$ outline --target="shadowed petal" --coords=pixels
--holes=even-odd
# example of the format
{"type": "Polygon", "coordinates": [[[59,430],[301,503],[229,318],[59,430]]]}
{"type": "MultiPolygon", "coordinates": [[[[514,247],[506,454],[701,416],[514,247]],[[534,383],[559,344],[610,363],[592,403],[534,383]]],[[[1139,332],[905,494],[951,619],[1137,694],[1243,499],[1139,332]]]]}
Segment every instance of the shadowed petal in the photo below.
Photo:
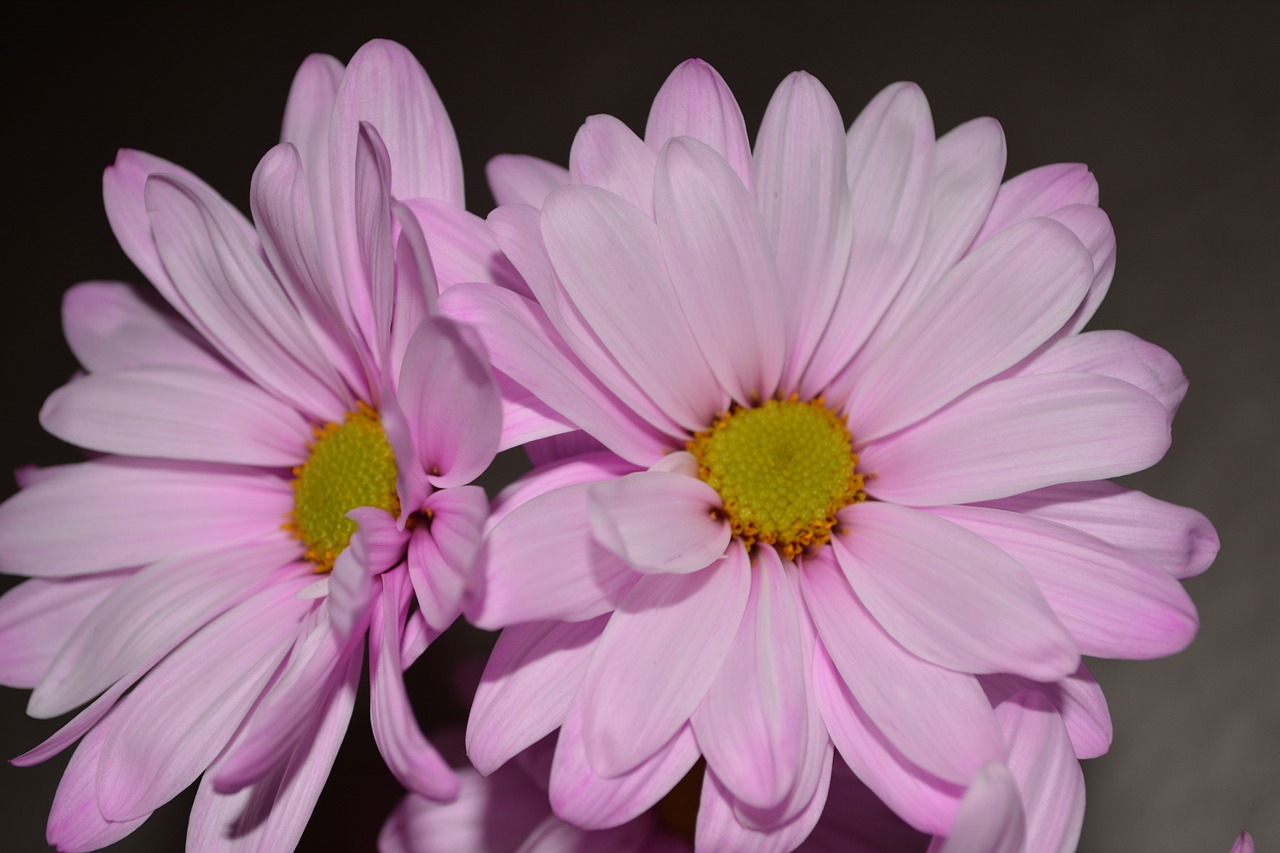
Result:
{"type": "Polygon", "coordinates": [[[62,306],[63,329],[68,345],[82,366],[89,372],[104,371],[157,365],[198,367],[228,373],[227,365],[209,350],[193,329],[175,315],[147,302],[140,292],[129,285],[115,282],[93,281],[74,285],[64,296],[62,306]]]}
{"type": "Polygon", "coordinates": [[[945,838],[935,838],[929,849],[929,853],[1022,853],[1026,849],[1027,837],[1026,817],[1014,777],[1005,765],[993,762],[982,768],[964,796],[949,836],[945,838]]]}
{"type": "Polygon", "coordinates": [[[597,541],[626,561],[631,568],[646,573],[685,573],[698,571],[724,555],[730,539],[729,526],[719,511],[723,504],[714,489],[696,478],[677,473],[646,471],[599,483],[589,490],[588,509],[592,533],[597,541]]]}
{"type": "Polygon", "coordinates": [[[564,167],[529,155],[501,154],[490,159],[486,165],[486,175],[491,190],[498,205],[517,203],[540,208],[546,197],[554,190],[570,182],[569,171],[564,167]]]}
{"type": "Polygon", "coordinates": [[[98,574],[56,579],[33,578],[17,585],[0,597],[0,684],[25,689],[33,688],[43,677],[59,651],[67,641],[67,626],[78,625],[119,585],[127,580],[128,572],[98,574]]]}

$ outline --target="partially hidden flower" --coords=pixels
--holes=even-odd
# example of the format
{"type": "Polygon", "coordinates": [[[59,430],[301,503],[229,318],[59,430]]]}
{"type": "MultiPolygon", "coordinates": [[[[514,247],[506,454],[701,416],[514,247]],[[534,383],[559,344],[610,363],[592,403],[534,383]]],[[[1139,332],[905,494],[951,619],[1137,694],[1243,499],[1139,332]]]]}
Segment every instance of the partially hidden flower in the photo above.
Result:
{"type": "MultiPolygon", "coordinates": [[[[499,157],[488,170],[501,205],[487,222],[536,299],[491,286],[463,284],[442,294],[442,312],[476,325],[502,377],[527,390],[582,432],[535,450],[539,468],[500,496],[482,548],[468,618],[485,628],[504,628],[478,693],[467,732],[471,760],[486,773],[558,728],[549,797],[558,816],[588,829],[621,825],[652,806],[703,756],[707,767],[698,821],[699,850],[791,850],[807,836],[823,810],[835,749],[870,789],[920,832],[945,837],[980,771],[1013,760],[985,679],[1054,686],[1044,697],[1059,709],[1102,701],[1080,655],[1145,659],[1178,652],[1196,633],[1197,613],[1178,580],[1206,569],[1218,547],[1204,516],[1106,481],[1153,465],[1165,452],[1186,381],[1168,353],[1123,331],[1082,331],[1111,283],[1115,239],[1092,176],[1082,165],[1047,165],[1002,182],[1005,139],[994,119],[974,119],[937,138],[921,90],[899,83],[879,93],[846,131],[831,95],[810,75],[794,73],[775,92],[752,149],[735,98],[709,65],[690,60],[658,92],[642,139],[610,116],[590,117],[574,140],[568,170],[526,157],[499,157]]],[[[1110,730],[1074,745],[1079,758],[1106,751],[1110,730]]]]}
{"type": "Polygon", "coordinates": [[[104,178],[107,214],[121,246],[158,291],[160,300],[121,284],[94,281],[72,288],[63,305],[66,337],[85,371],[51,396],[40,416],[50,433],[95,453],[88,462],[27,473],[23,490],[0,507],[0,568],[32,577],[0,601],[3,681],[34,689],[28,710],[36,717],[54,717],[94,700],[50,739],[15,762],[38,763],[80,740],[52,804],[47,837],[59,850],[94,850],[128,834],[201,775],[188,830],[188,849],[288,850],[297,842],[328,774],[356,701],[367,635],[373,735],[392,772],[409,790],[440,799],[457,795],[456,776],[418,730],[401,673],[456,616],[488,507],[483,490],[468,483],[486,468],[500,444],[501,402],[481,345],[467,329],[437,315],[438,277],[460,276],[469,233],[488,234],[462,211],[461,165],[451,124],[425,72],[400,45],[376,40],[359,49],[349,66],[319,54],[304,61],[289,93],[281,142],[264,157],[252,178],[252,223],[191,173],[151,155],[123,150],[104,178]]]}

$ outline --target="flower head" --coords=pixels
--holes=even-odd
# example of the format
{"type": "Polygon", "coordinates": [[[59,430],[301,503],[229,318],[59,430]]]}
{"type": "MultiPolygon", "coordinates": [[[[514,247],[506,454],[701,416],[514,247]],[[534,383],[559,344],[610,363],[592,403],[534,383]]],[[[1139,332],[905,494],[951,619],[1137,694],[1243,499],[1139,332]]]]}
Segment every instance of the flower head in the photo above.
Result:
{"type": "Polygon", "coordinates": [[[547,462],[504,495],[485,538],[470,619],[485,627],[505,627],[470,717],[469,753],[484,772],[559,727],[549,795],[558,815],[581,826],[613,827],[648,808],[702,755],[708,768],[699,820],[699,849],[747,849],[746,833],[767,830],[779,850],[797,846],[823,811],[834,750],[915,829],[946,836],[966,790],[988,763],[1003,765],[1011,752],[983,685],[988,676],[1058,684],[1053,700],[1064,704],[1095,690],[1079,656],[1151,657],[1178,652],[1196,632],[1196,611],[1177,580],[1206,568],[1217,540],[1203,516],[1104,481],[1151,465],[1163,455],[1186,382],[1169,354],[1124,332],[1081,332],[1111,283],[1115,241],[1092,177],[1081,165],[1045,166],[1003,182],[1004,138],[996,121],[978,118],[936,138],[924,95],[909,83],[879,93],[846,131],[832,98],[812,76],[794,73],[777,89],[752,148],[735,100],[715,70],[695,59],[678,67],[656,97],[643,140],[610,116],[590,117],[575,139],[567,172],[526,158],[499,158],[488,171],[503,205],[488,218],[492,232],[537,299],[477,284],[453,288],[441,298],[445,314],[476,323],[498,369],[584,433],[595,452],[547,462]]]}
{"type": "Polygon", "coordinates": [[[251,223],[195,176],[154,156],[123,150],[104,178],[108,217],[122,246],[158,291],[162,303],[119,283],[78,284],[65,300],[66,337],[86,371],[49,397],[41,421],[54,435],[99,454],[89,462],[37,472],[0,510],[0,562],[6,572],[35,576],[0,601],[0,633],[31,651],[3,680],[34,689],[29,712],[47,718],[95,700],[64,728],[17,763],[41,762],[82,737],[53,803],[47,835],[59,849],[95,849],[127,834],[203,773],[188,832],[192,848],[289,849],[300,835],[348,725],[368,637],[373,730],[387,765],[410,790],[439,799],[456,795],[458,780],[418,730],[405,696],[401,670],[456,618],[488,503],[481,489],[467,484],[487,466],[500,444],[500,399],[482,347],[470,332],[436,312],[439,281],[459,274],[456,246],[439,239],[435,265],[428,244],[439,230],[464,236],[484,231],[462,211],[460,162],[450,123],[422,67],[398,44],[376,41],[363,46],[346,68],[329,56],[304,61],[288,98],[282,142],[266,154],[253,177],[251,223]],[[39,607],[56,630],[21,617],[39,607]]]}

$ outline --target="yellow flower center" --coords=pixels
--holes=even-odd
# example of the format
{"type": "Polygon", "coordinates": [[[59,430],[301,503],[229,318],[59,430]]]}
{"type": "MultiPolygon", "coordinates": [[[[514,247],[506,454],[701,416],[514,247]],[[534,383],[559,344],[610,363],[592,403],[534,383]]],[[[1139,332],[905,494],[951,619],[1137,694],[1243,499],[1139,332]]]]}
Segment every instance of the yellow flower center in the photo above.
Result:
{"type": "Polygon", "coordinates": [[[771,400],[752,408],[737,407],[717,417],[710,428],[697,433],[685,446],[698,461],[700,478],[714,488],[722,499],[733,534],[749,547],[757,542],[772,544],[787,558],[794,558],[809,548],[829,543],[839,509],[866,499],[862,475],[856,472],[857,457],[852,448],[852,439],[843,419],[827,407],[821,397],[802,402],[795,395],[785,400],[771,400]]]}
{"type": "Polygon", "coordinates": [[[341,424],[333,422],[314,428],[315,436],[305,463],[293,470],[294,506],[284,527],[306,546],[305,557],[315,565],[318,572],[330,572],[336,558],[347,545],[358,525],[345,514],[358,507],[376,507],[398,517],[400,504],[396,486],[397,471],[393,452],[374,410],[361,402],[357,409],[348,413],[341,424]]]}

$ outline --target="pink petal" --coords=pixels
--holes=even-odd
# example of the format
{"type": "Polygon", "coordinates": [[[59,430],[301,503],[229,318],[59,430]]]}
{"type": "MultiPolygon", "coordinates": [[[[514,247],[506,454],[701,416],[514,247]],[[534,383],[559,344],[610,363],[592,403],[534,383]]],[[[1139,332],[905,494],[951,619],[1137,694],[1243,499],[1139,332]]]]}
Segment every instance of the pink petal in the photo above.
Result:
{"type": "Polygon", "coordinates": [[[1092,271],[1088,255],[1069,230],[1049,220],[1033,220],[1009,230],[964,260],[921,293],[912,311],[903,319],[897,331],[862,366],[849,393],[847,409],[858,442],[871,441],[920,420],[978,384],[1000,373],[1034,351],[1066,322],[1086,292],[1092,271]]]}
{"type": "Polygon", "coordinates": [[[668,77],[654,99],[646,124],[645,143],[656,153],[661,152],[667,140],[676,137],[688,137],[710,146],[729,164],[748,191],[752,188],[752,155],[744,120],[736,99],[717,71],[702,59],[690,59],[680,64],[668,77]]]}
{"type": "Polygon", "coordinates": [[[785,342],[778,318],[785,310],[772,252],[753,199],[741,180],[717,153],[697,141],[681,138],[671,140],[662,150],[655,181],[655,210],[664,257],[681,305],[700,348],[717,381],[741,405],[774,395],[782,368],[785,342]]]}
{"type": "MultiPolygon", "coordinates": [[[[649,820],[639,820],[606,830],[586,831],[552,816],[544,820],[517,849],[516,853],[590,853],[601,850],[607,850],[611,853],[672,853],[671,848],[662,849],[653,843],[654,824],[649,820]]],[[[683,852],[681,847],[676,846],[675,850],[683,852]]]]}
{"type": "Polygon", "coordinates": [[[1026,691],[1016,695],[995,709],[1010,748],[1008,767],[1018,785],[1026,818],[1027,847],[1039,851],[1069,853],[1076,849],[1084,816],[1085,799],[1084,778],[1065,729],[1056,710],[1045,696],[1036,691],[1026,691]]]}
{"type": "Polygon", "coordinates": [[[906,759],[903,755],[870,720],[848,689],[825,650],[819,650],[814,668],[815,698],[835,748],[857,775],[895,814],[920,831],[935,834],[944,832],[950,827],[963,792],[961,787],[939,779],[906,759]]]}
{"type": "MultiPolygon", "coordinates": [[[[486,526],[491,530],[508,514],[537,497],[568,486],[614,479],[636,471],[636,466],[609,452],[597,449],[580,455],[574,455],[543,464],[504,488],[495,499],[486,526]]],[[[664,460],[679,455],[670,453],[664,460]]]]}
{"type": "Polygon", "coordinates": [[[306,444],[313,438],[308,422],[291,407],[251,383],[225,373],[183,366],[153,366],[91,374],[75,379],[52,394],[41,409],[41,424],[46,430],[65,441],[102,452],[164,458],[292,468],[306,460],[306,444]]]}
{"type": "Polygon", "coordinates": [[[563,723],[579,690],[589,661],[608,617],[602,616],[585,622],[537,622],[512,626],[502,632],[491,654],[473,701],[468,720],[467,735],[467,758],[483,773],[492,773],[514,756],[552,731],[563,723]]]}
{"type": "Polygon", "coordinates": [[[728,524],[718,510],[723,507],[718,494],[703,481],[681,474],[647,470],[597,484],[589,490],[588,509],[592,533],[595,539],[637,571],[685,573],[698,571],[724,555],[731,536],[728,524]]]}
{"type": "Polygon", "coordinates": [[[429,625],[442,631],[461,613],[467,581],[473,569],[481,543],[483,526],[488,517],[488,502],[483,489],[477,486],[465,486],[436,492],[426,501],[425,509],[433,515],[428,530],[414,532],[414,536],[430,537],[441,558],[421,567],[429,583],[432,600],[427,604],[419,594],[419,606],[425,612],[430,612],[429,625]]]}
{"type": "MultiPolygon", "coordinates": [[[[334,100],[345,70],[343,64],[334,57],[321,54],[311,54],[304,59],[293,79],[286,103],[282,125],[281,142],[290,144],[298,151],[307,177],[314,179],[322,176],[327,190],[329,129],[334,100]]],[[[320,197],[328,201],[327,191],[320,197]]]]}
{"type": "Polygon", "coordinates": [[[1088,293],[1078,309],[1060,334],[1072,334],[1080,331],[1093,316],[1108,291],[1114,272],[1116,261],[1116,239],[1110,220],[1104,212],[1092,204],[1075,204],[1050,213],[1049,218],[1062,223],[1072,230],[1091,253],[1095,271],[1088,293]]]}
{"type": "Polygon", "coordinates": [[[1024,853],[1028,839],[1025,813],[1014,777],[1005,765],[993,762],[982,768],[964,796],[952,830],[946,839],[936,838],[929,848],[929,853],[1024,853]]]}
{"type": "Polygon", "coordinates": [[[374,507],[359,507],[345,514],[358,525],[347,547],[338,556],[329,577],[326,604],[332,627],[339,638],[345,640],[355,634],[363,634],[374,602],[379,592],[378,577],[403,560],[410,533],[400,528],[388,512],[374,507]]]}
{"type": "MultiPolygon", "coordinates": [[[[262,239],[264,251],[285,292],[318,345],[351,388],[365,390],[368,381],[357,350],[349,336],[337,298],[325,269],[316,230],[314,201],[299,153],[291,144],[280,144],[263,157],[253,175],[250,197],[251,209],[262,239]]],[[[327,194],[319,197],[327,202],[327,194]]]]}
{"type": "Polygon", "coordinates": [[[750,569],[744,549],[738,545],[729,550],[728,558],[692,575],[643,575],[611,617],[594,654],[582,688],[584,736],[589,764],[602,776],[615,776],[629,771],[656,753],[693,714],[721,667],[743,618],[750,584],[750,569]]]}
{"type": "Polygon", "coordinates": [[[795,592],[774,549],[761,546],[751,572],[751,586],[744,617],[723,666],[692,719],[698,744],[717,777],[736,799],[761,810],[777,806],[795,785],[804,738],[802,723],[807,712],[805,670],[795,592]]]}
{"type": "Polygon", "coordinates": [[[708,768],[703,782],[695,837],[697,849],[722,853],[787,853],[801,844],[817,823],[826,804],[831,773],[833,753],[828,743],[821,767],[821,777],[814,796],[803,811],[788,822],[762,831],[745,826],[738,820],[736,800],[712,770],[708,768]]]}
{"type": "Polygon", "coordinates": [[[318,420],[340,420],[348,404],[347,392],[258,254],[239,230],[230,206],[204,187],[166,175],[155,175],[147,181],[146,202],[159,253],[194,324],[224,356],[254,381],[318,420]]]}
{"type": "Polygon", "coordinates": [[[486,285],[458,285],[442,296],[440,304],[445,315],[469,324],[479,332],[494,367],[534,393],[541,400],[621,456],[644,466],[659,458],[669,444],[650,427],[634,415],[594,378],[566,347],[538,304],[508,291],[486,285]]]}
{"type": "Polygon", "coordinates": [[[162,661],[114,708],[110,733],[102,747],[98,783],[98,804],[107,819],[124,820],[141,817],[178,794],[207,768],[228,743],[289,648],[289,638],[310,605],[280,594],[290,592],[290,585],[279,584],[262,594],[248,599],[208,624],[162,661]]]}
{"type": "Polygon", "coordinates": [[[126,284],[94,281],[74,285],[64,296],[62,306],[62,323],[67,343],[79,362],[90,372],[158,365],[185,365],[227,372],[227,366],[206,348],[193,329],[170,312],[162,312],[144,300],[135,289],[126,284]]]}
{"type": "Polygon", "coordinates": [[[1251,834],[1247,831],[1242,831],[1237,837],[1231,849],[1230,853],[1255,853],[1255,845],[1251,834]]]}
{"type": "Polygon", "coordinates": [[[424,737],[417,723],[405,689],[400,661],[401,629],[412,593],[404,572],[387,572],[381,576],[382,593],[375,603],[370,631],[370,694],[372,729],[379,751],[396,779],[410,791],[433,799],[446,800],[456,797],[459,791],[458,780],[438,752],[424,737]]]}
{"type": "Polygon", "coordinates": [[[800,576],[805,601],[822,642],[848,688],[867,717],[908,760],[945,781],[966,784],[985,761],[1004,759],[1004,747],[990,706],[975,678],[937,666],[911,655],[888,635],[859,601],[831,558],[808,559],[800,576]]]}
{"type": "Polygon", "coordinates": [[[389,344],[383,368],[385,383],[389,378],[398,383],[402,370],[405,353],[414,333],[425,319],[438,313],[438,285],[432,257],[428,249],[426,238],[416,216],[408,206],[392,199],[390,207],[394,229],[400,229],[395,251],[395,290],[389,344]]]}
{"type": "Polygon", "coordinates": [[[1000,674],[980,677],[981,681],[993,707],[1022,690],[1034,690],[1040,692],[1054,705],[1070,738],[1075,755],[1082,759],[1099,757],[1109,750],[1113,735],[1112,725],[1106,701],[1101,688],[1084,665],[1075,674],[1052,684],[1043,684],[1016,676],[1000,674]]]}
{"type": "Polygon", "coordinates": [[[461,161],[454,131],[439,96],[421,66],[408,50],[397,43],[377,38],[364,44],[350,60],[336,95],[331,126],[330,155],[334,193],[335,227],[337,235],[353,234],[352,208],[343,204],[352,177],[359,123],[366,122],[376,128],[389,151],[392,176],[391,193],[396,198],[435,198],[462,207],[464,202],[461,161]]]}
{"type": "Polygon", "coordinates": [[[261,781],[288,759],[318,713],[351,675],[351,657],[361,659],[362,633],[342,639],[329,620],[327,607],[321,607],[299,628],[295,628],[295,637],[287,661],[259,702],[230,750],[223,755],[213,784],[219,793],[234,793],[261,781]]]}
{"type": "Polygon", "coordinates": [[[597,773],[589,763],[583,728],[583,712],[580,700],[572,706],[559,733],[550,779],[549,797],[554,813],[563,820],[585,829],[597,830],[620,825],[637,817],[653,806],[689,772],[699,758],[699,745],[689,725],[681,726],[668,742],[634,768],[620,775],[606,778],[597,773]]]}
{"type": "Polygon", "coordinates": [[[423,321],[409,343],[401,375],[399,399],[412,430],[418,461],[433,485],[443,488],[465,485],[485,470],[496,453],[501,432],[501,399],[483,351],[477,350],[458,325],[442,316],[423,321]]]}
{"type": "Polygon", "coordinates": [[[657,226],[644,213],[615,196],[594,187],[569,186],[549,196],[541,222],[548,254],[569,297],[608,351],[648,396],[678,423],[690,430],[702,429],[728,402],[699,350],[695,338],[664,265],[657,226]]]}
{"type": "Polygon", "coordinates": [[[153,665],[206,624],[259,589],[263,581],[297,557],[297,544],[281,538],[243,544],[211,554],[166,560],[147,567],[128,578],[106,577],[113,591],[98,608],[77,623],[62,624],[64,644],[31,697],[27,713],[40,718],[55,717],[81,705],[149,661],[153,665]]]}
{"type": "Polygon", "coordinates": [[[1168,503],[1110,482],[1064,483],[992,502],[990,506],[1022,513],[1079,529],[1106,542],[1152,561],[1175,577],[1182,579],[1200,574],[1214,561],[1219,547],[1218,536],[1211,523],[1197,510],[1168,503]]]}
{"type": "Polygon", "coordinates": [[[394,253],[392,235],[390,154],[375,127],[367,122],[360,122],[354,154],[354,179],[351,185],[350,203],[354,205],[354,220],[347,225],[351,230],[338,244],[344,251],[344,277],[338,280],[341,298],[349,308],[349,328],[353,336],[362,337],[375,363],[385,371],[388,360],[395,293],[394,253]]]}
{"type": "MultiPolygon", "coordinates": [[[[215,191],[190,172],[164,159],[138,151],[123,149],[118,152],[115,163],[106,169],[103,176],[103,193],[105,210],[115,236],[128,257],[175,309],[191,322],[193,316],[184,301],[178,294],[158,251],[144,194],[149,177],[153,174],[175,176],[190,185],[198,185],[206,193],[222,201],[215,191]]],[[[228,219],[234,221],[236,229],[251,243],[257,240],[252,224],[228,204],[228,219]]]]}
{"type": "Polygon", "coordinates": [[[466,593],[466,578],[449,566],[429,530],[418,528],[412,531],[409,541],[406,570],[419,605],[418,613],[432,632],[443,632],[456,620],[461,611],[461,605],[466,593]]]}
{"type": "Polygon", "coordinates": [[[1025,568],[1085,654],[1104,657],[1138,659],[1161,657],[1181,651],[1194,638],[1198,625],[1195,607],[1179,582],[1153,564],[1073,528],[1014,512],[978,507],[946,507],[935,513],[968,529],[1012,556],[1025,568]]]}
{"type": "Polygon", "coordinates": [[[147,461],[108,457],[78,465],[16,494],[0,507],[0,565],[6,573],[55,577],[136,566],[174,556],[220,550],[227,545],[273,535],[283,538],[280,526],[292,507],[292,492],[287,483],[272,473],[245,473],[233,468],[151,464],[147,461]]]}
{"type": "Polygon", "coordinates": [[[0,682],[6,686],[30,689],[41,681],[58,652],[67,641],[70,628],[81,624],[98,605],[118,586],[127,581],[127,573],[90,575],[60,579],[37,578],[24,581],[0,596],[0,682]]]}
{"type": "Polygon", "coordinates": [[[221,758],[202,778],[191,812],[186,844],[189,850],[226,850],[232,853],[268,853],[294,849],[307,825],[315,804],[328,777],[349,723],[360,679],[360,656],[352,656],[343,680],[310,716],[295,748],[270,774],[256,783],[233,794],[217,793],[214,782],[221,769],[221,758]]]}
{"type": "Polygon", "coordinates": [[[1022,220],[1046,215],[1069,205],[1077,204],[1098,205],[1098,189],[1096,181],[1086,166],[1079,164],[1051,164],[1026,171],[1005,182],[997,194],[983,227],[974,239],[972,248],[976,248],[1001,231],[1022,220]]]}
{"type": "Polygon", "coordinates": [[[1009,378],[985,385],[922,423],[862,448],[860,470],[876,474],[867,484],[867,491],[879,500],[920,505],[960,503],[988,500],[1060,483],[1112,477],[1144,469],[1160,459],[1170,444],[1167,416],[1162,406],[1147,393],[1119,380],[1087,374],[1056,374],[1009,378]]]}
{"type": "Polygon", "coordinates": [[[403,799],[384,824],[378,838],[378,850],[382,853],[457,853],[464,850],[473,853],[510,853],[518,848],[550,814],[546,794],[517,767],[502,769],[485,778],[471,769],[459,769],[460,793],[455,803],[444,805],[410,794],[403,799]]]}
{"type": "MultiPolygon", "coordinates": [[[[839,287],[839,295],[819,340],[811,335],[816,350],[805,375],[801,393],[811,395],[822,389],[855,354],[900,288],[919,254],[925,234],[931,186],[935,171],[935,139],[931,115],[924,95],[914,83],[896,83],[880,91],[852,123],[837,161],[846,165],[851,208],[851,237],[833,247],[832,263],[838,262],[830,287],[839,287]]],[[[793,268],[779,256],[780,271],[793,268]]],[[[844,182],[838,182],[825,192],[844,189],[844,182]]],[[[803,235],[803,218],[794,225],[803,235]]],[[[839,181],[839,170],[831,176],[839,181]]]]}
{"type": "Polygon", "coordinates": [[[1009,375],[1080,372],[1108,376],[1128,382],[1156,398],[1172,418],[1187,391],[1188,382],[1176,360],[1165,350],[1124,331],[1106,330],[1070,335],[1055,341],[1014,368],[1009,375]]]}
{"type": "Polygon", "coordinates": [[[880,502],[868,502],[845,509],[838,515],[846,532],[833,539],[834,554],[857,596],[884,629],[907,650],[927,661],[964,673],[1013,672],[1041,681],[1052,681],[1074,672],[1079,666],[1079,650],[1025,569],[987,540],[941,518],[906,507],[880,502]]]}
{"type": "Polygon", "coordinates": [[[887,339],[909,313],[925,290],[945,274],[962,256],[986,218],[999,186],[1006,160],[1005,138],[999,123],[992,118],[978,118],[958,126],[938,139],[935,150],[935,173],[928,206],[928,219],[919,256],[908,277],[873,332],[868,352],[874,350],[875,342],[887,339]]]}
{"type": "Polygon", "coordinates": [[[498,205],[517,203],[540,208],[547,195],[556,189],[569,183],[570,177],[567,168],[529,155],[500,154],[490,159],[486,165],[486,176],[492,193],[498,205]]]}
{"type": "Polygon", "coordinates": [[[822,84],[804,72],[790,74],[773,94],[757,135],[754,159],[755,194],[765,233],[774,251],[776,269],[786,295],[782,302],[783,341],[791,356],[782,378],[784,387],[794,387],[814,351],[836,301],[847,264],[853,221],[846,167],[844,128],[837,106],[822,84]]]}
{"type": "Polygon", "coordinates": [[[483,219],[446,202],[430,199],[409,199],[404,204],[414,213],[427,239],[440,292],[462,282],[482,282],[504,287],[527,296],[531,295],[528,287],[510,261],[503,254],[483,219]]]}
{"type": "Polygon", "coordinates": [[[588,496],[592,484],[569,486],[532,499],[502,519],[486,536],[476,563],[477,598],[467,608],[467,619],[477,626],[490,630],[520,622],[548,619],[587,620],[617,607],[641,577],[593,538],[588,517],[588,496]]]}
{"type": "MultiPolygon", "coordinates": [[[[594,115],[589,117],[576,134],[571,149],[569,163],[570,184],[588,185],[609,191],[651,217],[653,212],[653,184],[657,153],[650,149],[623,123],[610,115],[594,115]]],[[[549,195],[541,202],[544,209],[549,199],[549,195]]]]}
{"type": "Polygon", "coordinates": [[[104,818],[98,806],[97,787],[103,745],[111,732],[111,719],[100,724],[87,734],[74,753],[63,774],[51,806],[47,827],[47,841],[61,851],[88,851],[107,846],[129,835],[149,817],[149,813],[124,821],[112,821],[104,818]]]}

